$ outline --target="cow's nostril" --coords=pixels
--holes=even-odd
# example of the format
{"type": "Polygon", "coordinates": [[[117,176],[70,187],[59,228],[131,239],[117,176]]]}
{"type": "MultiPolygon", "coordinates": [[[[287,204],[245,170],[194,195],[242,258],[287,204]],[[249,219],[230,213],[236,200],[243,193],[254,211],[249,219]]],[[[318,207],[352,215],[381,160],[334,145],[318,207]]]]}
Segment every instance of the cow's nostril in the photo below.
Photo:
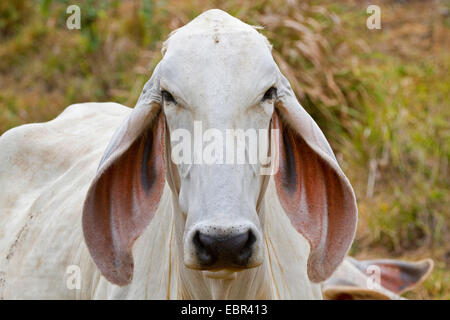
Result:
{"type": "Polygon", "coordinates": [[[197,255],[200,263],[204,267],[213,265],[217,262],[224,266],[228,266],[232,265],[237,266],[245,266],[252,254],[253,248],[256,238],[252,231],[248,229],[245,233],[222,236],[200,233],[202,232],[197,231],[194,236],[193,241],[197,251],[197,255]]]}
{"type": "Polygon", "coordinates": [[[209,266],[213,264],[217,259],[217,258],[213,250],[212,250],[210,241],[207,240],[210,240],[204,237],[206,236],[202,234],[198,231],[197,231],[194,236],[193,241],[194,244],[196,249],[198,258],[202,266],[209,266]]]}
{"type": "Polygon", "coordinates": [[[253,251],[253,245],[256,241],[256,237],[255,236],[251,230],[250,229],[247,233],[247,239],[240,251],[237,257],[237,263],[240,264],[246,264],[251,256],[253,251]]]}

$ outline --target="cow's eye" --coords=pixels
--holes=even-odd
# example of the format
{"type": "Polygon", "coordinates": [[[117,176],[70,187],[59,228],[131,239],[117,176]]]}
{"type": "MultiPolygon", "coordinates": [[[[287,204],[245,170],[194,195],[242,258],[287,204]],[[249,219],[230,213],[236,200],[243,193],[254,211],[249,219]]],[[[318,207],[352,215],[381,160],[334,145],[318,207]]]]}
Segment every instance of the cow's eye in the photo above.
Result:
{"type": "Polygon", "coordinates": [[[172,103],[176,103],[176,101],[172,95],[172,94],[165,90],[162,90],[161,92],[163,101],[166,102],[172,103]]]}
{"type": "Polygon", "coordinates": [[[271,100],[275,98],[277,93],[277,89],[274,87],[270,87],[265,93],[262,99],[263,102],[269,100],[271,100]]]}

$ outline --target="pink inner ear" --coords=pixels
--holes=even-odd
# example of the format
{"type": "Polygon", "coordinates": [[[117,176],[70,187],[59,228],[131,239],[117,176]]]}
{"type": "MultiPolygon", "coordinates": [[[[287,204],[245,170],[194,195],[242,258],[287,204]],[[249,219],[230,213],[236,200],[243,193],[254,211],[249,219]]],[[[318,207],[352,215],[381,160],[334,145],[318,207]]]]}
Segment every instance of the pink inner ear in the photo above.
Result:
{"type": "Polygon", "coordinates": [[[83,215],[83,228],[86,242],[93,258],[103,275],[110,281],[119,285],[125,285],[131,282],[133,271],[132,245],[145,229],[156,211],[163,191],[165,176],[164,141],[165,121],[161,111],[150,128],[135,140],[131,146],[121,155],[117,155],[113,152],[111,157],[118,157],[106,168],[101,167],[87,195],[83,215]]]}
{"type": "Polygon", "coordinates": [[[280,129],[280,167],[278,172],[275,176],[278,193],[282,204],[295,228],[299,231],[315,246],[319,244],[321,236],[323,220],[322,213],[326,204],[326,195],[323,178],[323,174],[316,156],[309,148],[305,147],[304,142],[298,138],[293,130],[280,124],[278,115],[274,115],[276,125],[275,127],[280,129]],[[312,209],[315,214],[309,214],[312,209]]]}
{"type": "Polygon", "coordinates": [[[351,195],[346,195],[341,179],[331,166],[323,159],[305,142],[303,138],[288,125],[283,125],[276,111],[273,116],[273,127],[280,130],[280,140],[279,144],[280,164],[279,170],[275,176],[275,182],[280,201],[293,226],[310,242],[311,252],[308,261],[308,274],[310,279],[316,282],[323,281],[332,273],[344,257],[353,238],[353,228],[355,224],[355,214],[351,195]]]}

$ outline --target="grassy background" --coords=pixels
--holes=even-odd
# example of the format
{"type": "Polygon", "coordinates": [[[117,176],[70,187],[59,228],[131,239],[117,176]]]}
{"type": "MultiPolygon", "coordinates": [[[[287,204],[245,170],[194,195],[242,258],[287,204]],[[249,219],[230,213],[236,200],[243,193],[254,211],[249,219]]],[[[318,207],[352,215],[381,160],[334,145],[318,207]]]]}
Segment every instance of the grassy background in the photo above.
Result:
{"type": "Polygon", "coordinates": [[[431,257],[437,262],[433,273],[421,287],[405,295],[409,298],[423,299],[450,299],[450,167],[450,108],[449,103],[450,29],[450,1],[370,1],[381,7],[382,30],[370,30],[366,28],[368,1],[280,1],[213,1],[199,0],[177,1],[149,0],[119,1],[115,0],[57,1],[46,0],[26,1],[0,1],[0,133],[23,123],[49,121],[71,103],[93,101],[114,101],[133,107],[152,70],[161,57],[160,51],[162,43],[171,30],[181,26],[208,8],[220,8],[251,24],[265,26],[263,32],[274,45],[273,53],[284,74],[288,77],[302,104],[316,120],[330,141],[357,194],[360,216],[358,231],[351,253],[358,258],[387,257],[410,260],[431,257]],[[65,8],[76,3],[81,7],[81,30],[67,30],[65,8]]]}

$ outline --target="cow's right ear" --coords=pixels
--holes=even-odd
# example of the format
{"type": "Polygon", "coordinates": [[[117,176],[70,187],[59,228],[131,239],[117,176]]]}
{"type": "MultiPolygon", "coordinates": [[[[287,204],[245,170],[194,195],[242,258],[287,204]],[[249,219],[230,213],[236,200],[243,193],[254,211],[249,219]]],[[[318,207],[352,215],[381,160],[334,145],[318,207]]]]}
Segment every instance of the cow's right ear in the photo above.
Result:
{"type": "Polygon", "coordinates": [[[159,85],[159,74],[157,66],[151,78],[145,86],[137,104],[129,116],[118,129],[112,138],[102,158],[96,175],[88,191],[84,205],[82,221],[84,237],[91,256],[105,278],[115,284],[122,286],[131,283],[133,272],[133,266],[132,247],[135,240],[142,234],[157,210],[164,186],[165,178],[165,120],[161,105],[159,85]]]}

